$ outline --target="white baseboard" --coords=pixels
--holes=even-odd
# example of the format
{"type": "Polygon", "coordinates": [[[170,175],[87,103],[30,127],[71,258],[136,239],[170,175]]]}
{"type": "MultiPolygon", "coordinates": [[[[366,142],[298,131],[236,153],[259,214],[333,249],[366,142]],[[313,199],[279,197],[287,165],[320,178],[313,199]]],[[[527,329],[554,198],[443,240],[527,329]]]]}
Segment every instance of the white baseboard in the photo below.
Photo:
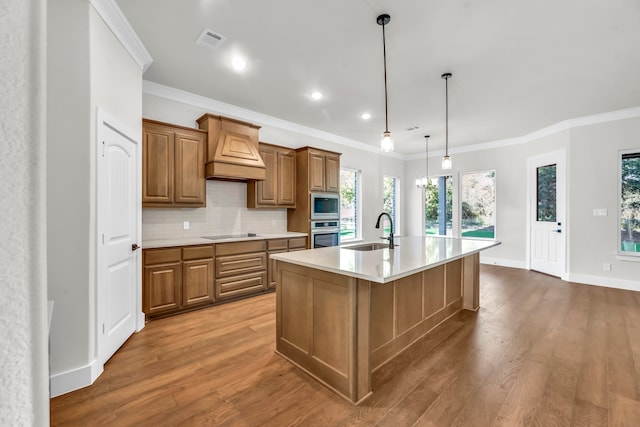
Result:
{"type": "Polygon", "coordinates": [[[640,281],[625,280],[606,277],[578,274],[570,274],[568,276],[568,281],[576,283],[606,287],[627,290],[640,291],[640,281]]]}
{"type": "Polygon", "coordinates": [[[51,398],[91,385],[99,376],[103,371],[103,366],[96,359],[88,365],[69,371],[59,374],[51,375],[50,380],[50,396],[51,398]]]}
{"type": "Polygon", "coordinates": [[[522,269],[526,269],[526,265],[524,261],[496,258],[484,257],[481,252],[480,257],[480,263],[482,264],[495,265],[505,267],[515,268],[522,269]]]}
{"type": "Polygon", "coordinates": [[[146,323],[146,319],[145,314],[144,312],[139,312],[136,318],[136,332],[140,332],[144,327],[146,323]]]}

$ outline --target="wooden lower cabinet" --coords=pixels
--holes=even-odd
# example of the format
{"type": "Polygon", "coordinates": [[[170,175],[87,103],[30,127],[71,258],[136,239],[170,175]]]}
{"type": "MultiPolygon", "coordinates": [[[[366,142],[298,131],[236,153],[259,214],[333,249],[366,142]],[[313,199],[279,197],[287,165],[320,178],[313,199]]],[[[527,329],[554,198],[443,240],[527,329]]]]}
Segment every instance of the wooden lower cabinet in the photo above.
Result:
{"type": "Polygon", "coordinates": [[[166,316],[275,290],[275,260],[270,259],[270,254],[306,249],[307,238],[303,236],[283,239],[258,240],[204,245],[150,249],[143,249],[143,310],[149,319],[166,316]]]}
{"type": "Polygon", "coordinates": [[[203,245],[201,246],[177,247],[143,250],[143,263],[144,267],[143,282],[143,310],[150,318],[163,316],[191,309],[195,307],[208,305],[214,302],[214,289],[213,285],[214,269],[214,245],[203,245]]]}

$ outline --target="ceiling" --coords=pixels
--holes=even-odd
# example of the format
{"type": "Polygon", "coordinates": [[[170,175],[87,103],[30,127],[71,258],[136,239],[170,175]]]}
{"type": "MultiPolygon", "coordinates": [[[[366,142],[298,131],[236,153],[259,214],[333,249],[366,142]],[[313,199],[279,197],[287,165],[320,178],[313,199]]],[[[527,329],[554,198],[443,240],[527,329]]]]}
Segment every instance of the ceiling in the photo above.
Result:
{"type": "Polygon", "coordinates": [[[145,73],[144,79],[377,147],[385,127],[382,40],[382,27],[375,22],[378,15],[387,12],[392,18],[386,27],[389,127],[394,136],[396,153],[407,155],[424,152],[424,134],[431,134],[430,149],[444,149],[445,109],[445,81],[440,77],[445,71],[454,74],[449,81],[449,148],[522,136],[567,119],[640,106],[640,0],[550,0],[528,1],[498,0],[402,0],[334,0],[314,1],[292,0],[116,0],[154,60],[145,73]],[[213,50],[194,44],[205,27],[226,37],[225,41],[213,50]],[[238,74],[229,64],[236,53],[246,58],[247,68],[238,74]],[[315,89],[325,94],[322,100],[312,101],[309,95],[315,89]],[[367,111],[373,116],[367,121],[360,119],[360,113],[367,111]]]}

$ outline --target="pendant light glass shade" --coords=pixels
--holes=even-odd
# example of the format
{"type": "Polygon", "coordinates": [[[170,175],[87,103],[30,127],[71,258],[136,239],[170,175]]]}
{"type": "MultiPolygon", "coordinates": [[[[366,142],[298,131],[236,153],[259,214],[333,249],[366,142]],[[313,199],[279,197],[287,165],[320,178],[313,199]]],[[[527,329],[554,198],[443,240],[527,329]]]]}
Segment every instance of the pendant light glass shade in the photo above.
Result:
{"type": "Polygon", "coordinates": [[[394,151],[394,142],[391,133],[392,132],[386,131],[382,133],[381,146],[381,151],[384,152],[390,152],[394,151]]]}
{"type": "Polygon", "coordinates": [[[390,22],[390,16],[387,14],[381,14],[376,19],[377,23],[382,26],[383,44],[384,75],[385,108],[385,130],[382,135],[381,144],[381,152],[392,152],[394,149],[394,144],[393,139],[388,127],[388,107],[387,84],[386,54],[385,25],[390,22]]]}
{"type": "Polygon", "coordinates": [[[448,170],[452,169],[452,160],[448,153],[448,79],[453,75],[450,73],[445,73],[440,76],[445,80],[445,155],[442,159],[442,164],[441,166],[442,170],[448,170]]]}
{"type": "Polygon", "coordinates": [[[428,184],[429,175],[428,170],[428,141],[429,135],[425,135],[425,176],[421,178],[416,179],[416,187],[426,189],[428,184]]]}

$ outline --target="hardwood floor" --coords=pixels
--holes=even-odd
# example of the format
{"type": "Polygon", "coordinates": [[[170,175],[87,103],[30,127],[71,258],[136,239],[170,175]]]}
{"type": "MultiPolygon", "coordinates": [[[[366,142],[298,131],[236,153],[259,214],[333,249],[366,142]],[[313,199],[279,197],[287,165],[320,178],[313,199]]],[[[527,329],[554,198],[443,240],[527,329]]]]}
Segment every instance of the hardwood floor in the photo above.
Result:
{"type": "Polygon", "coordinates": [[[141,332],[131,337],[106,365],[104,373],[90,387],[51,399],[51,426],[173,426],[178,425],[281,426],[288,425],[321,426],[639,426],[640,419],[640,293],[569,283],[536,272],[482,265],[480,312],[464,312],[447,321],[443,328],[420,341],[374,374],[374,394],[358,408],[338,397],[275,354],[275,294],[266,295],[150,322],[141,332]]]}

